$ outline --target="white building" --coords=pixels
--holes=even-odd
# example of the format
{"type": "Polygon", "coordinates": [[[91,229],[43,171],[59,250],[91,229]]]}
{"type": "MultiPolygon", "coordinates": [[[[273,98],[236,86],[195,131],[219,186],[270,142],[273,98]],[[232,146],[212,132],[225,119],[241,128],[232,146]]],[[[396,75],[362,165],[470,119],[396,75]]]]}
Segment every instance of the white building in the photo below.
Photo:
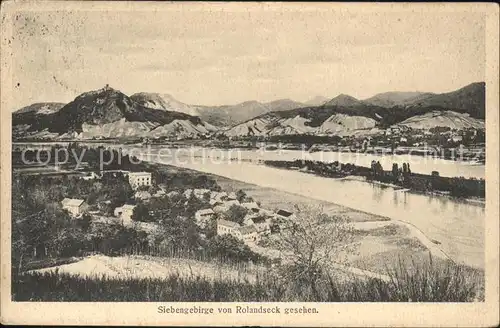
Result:
{"type": "Polygon", "coordinates": [[[63,208],[64,209],[68,211],[72,216],[78,216],[82,214],[87,208],[88,207],[84,201],[85,200],[79,199],[64,198],[61,203],[63,208]]]}
{"type": "Polygon", "coordinates": [[[242,239],[242,237],[240,231],[239,232],[240,225],[234,222],[221,219],[220,219],[218,220],[217,221],[217,235],[222,235],[220,236],[227,234],[232,235],[238,239],[242,239]]]}
{"type": "Polygon", "coordinates": [[[151,173],[149,172],[130,172],[128,175],[129,182],[131,186],[135,189],[141,186],[151,186],[152,182],[151,173]]]}
{"type": "Polygon", "coordinates": [[[135,208],[135,205],[124,204],[123,206],[115,208],[114,213],[115,216],[121,218],[124,222],[124,223],[132,221],[131,220],[131,219],[133,212],[135,208]]]}

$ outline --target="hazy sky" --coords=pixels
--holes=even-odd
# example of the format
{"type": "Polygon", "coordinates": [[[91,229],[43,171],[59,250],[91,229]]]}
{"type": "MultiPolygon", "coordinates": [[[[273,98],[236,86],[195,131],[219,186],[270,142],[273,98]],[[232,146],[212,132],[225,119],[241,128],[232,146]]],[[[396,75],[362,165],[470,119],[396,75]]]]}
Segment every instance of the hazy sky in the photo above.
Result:
{"type": "Polygon", "coordinates": [[[116,12],[21,12],[14,18],[13,63],[13,110],[35,102],[52,101],[69,102],[82,92],[100,88],[107,84],[129,95],[138,92],[168,93],[185,103],[211,105],[232,104],[249,100],[269,101],[282,98],[304,101],[319,95],[331,98],[342,93],[363,99],[384,91],[417,91],[444,92],[454,90],[470,83],[484,80],[485,42],[484,20],[482,14],[466,13],[431,14],[413,13],[358,14],[329,10],[301,11],[223,11],[219,8],[209,11],[190,11],[187,6],[177,6],[168,11],[116,12]]]}

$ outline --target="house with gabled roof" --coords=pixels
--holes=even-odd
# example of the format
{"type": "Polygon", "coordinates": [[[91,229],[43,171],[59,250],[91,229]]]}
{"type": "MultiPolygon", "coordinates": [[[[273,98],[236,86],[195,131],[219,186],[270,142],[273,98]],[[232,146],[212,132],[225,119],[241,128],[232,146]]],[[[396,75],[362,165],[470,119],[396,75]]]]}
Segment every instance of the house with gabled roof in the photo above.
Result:
{"type": "Polygon", "coordinates": [[[82,214],[87,210],[88,206],[84,201],[83,199],[64,198],[61,202],[63,209],[67,210],[72,216],[78,216],[82,214]]]}
{"type": "Polygon", "coordinates": [[[242,202],[241,205],[242,206],[249,210],[250,210],[256,213],[257,212],[259,212],[260,208],[258,204],[255,202],[242,202]]]}

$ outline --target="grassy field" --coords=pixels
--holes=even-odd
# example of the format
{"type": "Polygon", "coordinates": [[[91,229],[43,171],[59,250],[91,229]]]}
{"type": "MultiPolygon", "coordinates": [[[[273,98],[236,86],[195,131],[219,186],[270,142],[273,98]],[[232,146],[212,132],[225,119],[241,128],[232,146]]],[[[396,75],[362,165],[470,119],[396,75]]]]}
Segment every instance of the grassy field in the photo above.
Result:
{"type": "Polygon", "coordinates": [[[389,282],[376,279],[340,279],[330,276],[323,276],[318,285],[319,294],[315,294],[305,285],[293,280],[282,281],[265,272],[252,281],[245,279],[213,279],[198,274],[186,275],[171,273],[163,277],[79,276],[58,271],[34,272],[13,277],[13,290],[12,297],[14,301],[142,301],[200,301],[279,302],[302,301],[331,302],[461,302],[483,301],[483,287],[472,273],[462,267],[449,263],[437,265],[431,261],[425,264],[413,263],[411,270],[400,261],[397,266],[388,268],[389,282]]]}

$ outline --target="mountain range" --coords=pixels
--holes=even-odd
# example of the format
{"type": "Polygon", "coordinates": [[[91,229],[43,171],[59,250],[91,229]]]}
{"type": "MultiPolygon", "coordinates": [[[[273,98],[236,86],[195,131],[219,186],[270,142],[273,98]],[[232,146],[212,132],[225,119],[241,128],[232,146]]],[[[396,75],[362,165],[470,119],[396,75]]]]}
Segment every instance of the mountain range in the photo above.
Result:
{"type": "Polygon", "coordinates": [[[385,92],[363,100],[359,100],[349,95],[341,94],[331,99],[318,96],[304,103],[283,99],[265,103],[256,101],[249,101],[234,105],[214,106],[189,105],[179,101],[169,94],[139,92],[129,97],[121,92],[107,86],[101,89],[81,94],[68,104],[58,103],[37,103],[20,109],[13,113],[13,139],[29,137],[46,138],[77,138],[81,139],[130,137],[171,138],[197,137],[219,131],[229,136],[302,134],[332,135],[346,135],[378,133],[389,126],[398,125],[429,128],[435,126],[449,126],[453,128],[484,127],[485,107],[485,84],[480,82],[471,84],[453,92],[438,94],[426,92],[385,92]]]}
{"type": "Polygon", "coordinates": [[[404,125],[409,127],[427,129],[437,126],[444,126],[456,129],[473,128],[484,128],[485,102],[485,83],[474,83],[453,92],[439,94],[415,92],[390,92],[378,94],[365,100],[359,100],[351,96],[342,94],[326,102],[322,106],[298,108],[286,111],[276,111],[263,114],[234,126],[224,133],[230,137],[241,136],[259,136],[293,134],[336,135],[367,135],[381,133],[381,130],[393,125],[404,125]]]}

